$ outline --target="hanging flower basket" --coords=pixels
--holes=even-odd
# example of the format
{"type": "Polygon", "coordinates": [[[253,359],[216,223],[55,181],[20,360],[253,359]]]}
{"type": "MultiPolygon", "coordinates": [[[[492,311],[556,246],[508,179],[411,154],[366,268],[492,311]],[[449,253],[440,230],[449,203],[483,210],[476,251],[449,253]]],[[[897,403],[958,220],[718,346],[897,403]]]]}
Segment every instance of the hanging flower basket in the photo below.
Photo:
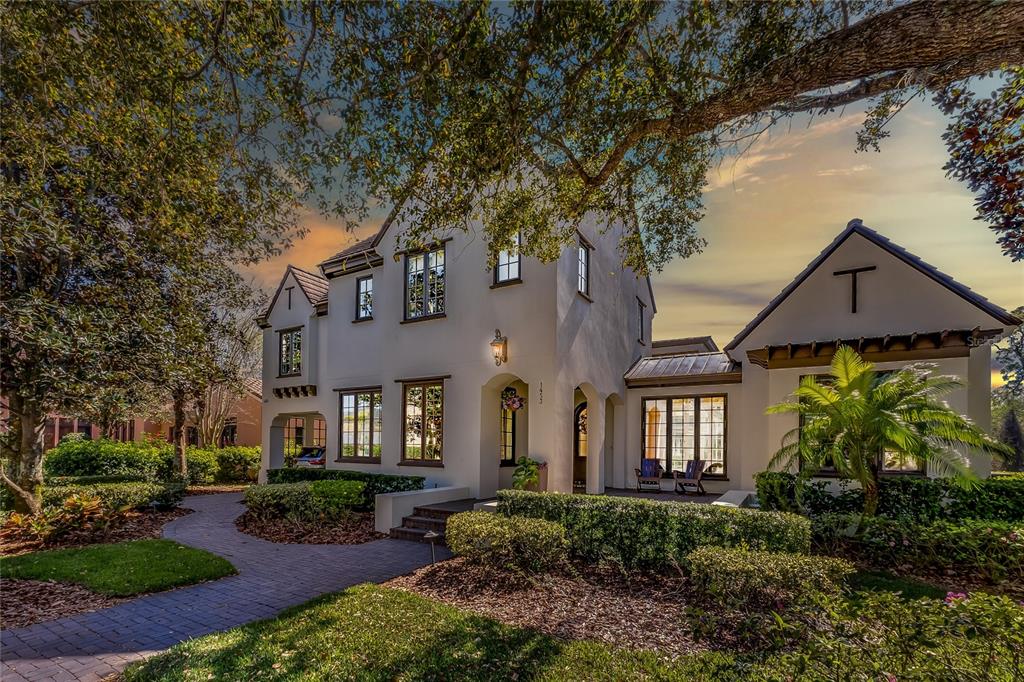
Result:
{"type": "Polygon", "coordinates": [[[525,399],[517,393],[516,389],[510,387],[503,390],[501,397],[502,408],[514,412],[519,410],[525,408],[525,399]]]}

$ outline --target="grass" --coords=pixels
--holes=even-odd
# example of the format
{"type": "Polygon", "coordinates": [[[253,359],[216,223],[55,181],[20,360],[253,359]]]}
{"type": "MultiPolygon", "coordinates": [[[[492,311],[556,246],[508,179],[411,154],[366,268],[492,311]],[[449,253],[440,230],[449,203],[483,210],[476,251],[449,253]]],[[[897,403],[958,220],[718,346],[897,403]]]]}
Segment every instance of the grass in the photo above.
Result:
{"type": "Polygon", "coordinates": [[[931,584],[916,580],[897,576],[882,571],[859,571],[848,578],[848,584],[854,592],[899,592],[904,598],[911,599],[925,598],[944,599],[946,595],[946,590],[931,584]]]}
{"type": "Polygon", "coordinates": [[[513,679],[549,682],[575,680],[715,680],[732,678],[733,660],[724,654],[699,653],[670,663],[650,653],[618,650],[597,642],[565,642],[531,630],[516,628],[402,591],[365,584],[288,609],[277,617],[179,644],[166,653],[127,669],[125,682],[210,680],[226,681],[259,679],[316,681],[339,680],[458,680],[513,679]]]}
{"type": "Polygon", "coordinates": [[[158,591],[218,578],[237,573],[231,562],[205,551],[181,545],[169,540],[149,539],[75,548],[41,551],[13,557],[0,558],[0,573],[7,578],[76,583],[101,594],[120,597],[158,591]]]}

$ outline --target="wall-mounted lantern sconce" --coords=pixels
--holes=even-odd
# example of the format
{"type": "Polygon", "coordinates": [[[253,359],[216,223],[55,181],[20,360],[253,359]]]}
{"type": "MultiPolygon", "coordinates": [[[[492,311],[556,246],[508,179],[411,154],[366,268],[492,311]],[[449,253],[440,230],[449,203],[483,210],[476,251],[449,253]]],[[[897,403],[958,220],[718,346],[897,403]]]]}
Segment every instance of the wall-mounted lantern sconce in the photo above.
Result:
{"type": "Polygon", "coordinates": [[[496,364],[500,366],[503,362],[507,362],[507,337],[501,335],[500,329],[496,329],[494,338],[490,343],[491,350],[496,364]]]}

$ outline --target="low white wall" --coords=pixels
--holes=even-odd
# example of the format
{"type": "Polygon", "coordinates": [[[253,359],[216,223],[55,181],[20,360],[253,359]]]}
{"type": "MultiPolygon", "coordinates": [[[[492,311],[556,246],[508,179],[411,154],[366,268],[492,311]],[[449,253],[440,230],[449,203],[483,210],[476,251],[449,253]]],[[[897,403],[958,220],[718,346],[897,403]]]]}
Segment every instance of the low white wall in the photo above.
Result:
{"type": "Polygon", "coordinates": [[[387,533],[393,528],[401,525],[403,517],[411,515],[415,507],[432,504],[464,499],[471,497],[469,487],[449,486],[419,490],[379,494],[375,496],[375,528],[378,532],[387,533]]]}

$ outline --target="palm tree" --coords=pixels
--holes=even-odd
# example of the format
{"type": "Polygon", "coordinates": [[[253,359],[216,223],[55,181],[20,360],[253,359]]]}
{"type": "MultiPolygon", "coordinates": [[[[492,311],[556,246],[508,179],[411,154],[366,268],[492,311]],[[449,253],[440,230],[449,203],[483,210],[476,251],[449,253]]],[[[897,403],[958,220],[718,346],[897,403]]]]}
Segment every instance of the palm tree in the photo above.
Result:
{"type": "Polygon", "coordinates": [[[840,345],[833,358],[828,382],[809,376],[803,378],[791,401],[768,407],[767,414],[798,413],[803,424],[786,434],[768,467],[789,470],[799,463],[801,478],[809,478],[826,466],[834,466],[838,476],[859,481],[864,493],[863,519],[873,516],[877,509],[879,456],[885,453],[931,465],[934,471],[965,486],[976,485],[976,478],[967,465],[964,453],[971,448],[991,453],[1005,452],[1006,448],[992,439],[968,419],[951,409],[941,398],[964,385],[956,377],[930,375],[934,365],[919,364],[881,375],[852,348],[840,345]]]}

